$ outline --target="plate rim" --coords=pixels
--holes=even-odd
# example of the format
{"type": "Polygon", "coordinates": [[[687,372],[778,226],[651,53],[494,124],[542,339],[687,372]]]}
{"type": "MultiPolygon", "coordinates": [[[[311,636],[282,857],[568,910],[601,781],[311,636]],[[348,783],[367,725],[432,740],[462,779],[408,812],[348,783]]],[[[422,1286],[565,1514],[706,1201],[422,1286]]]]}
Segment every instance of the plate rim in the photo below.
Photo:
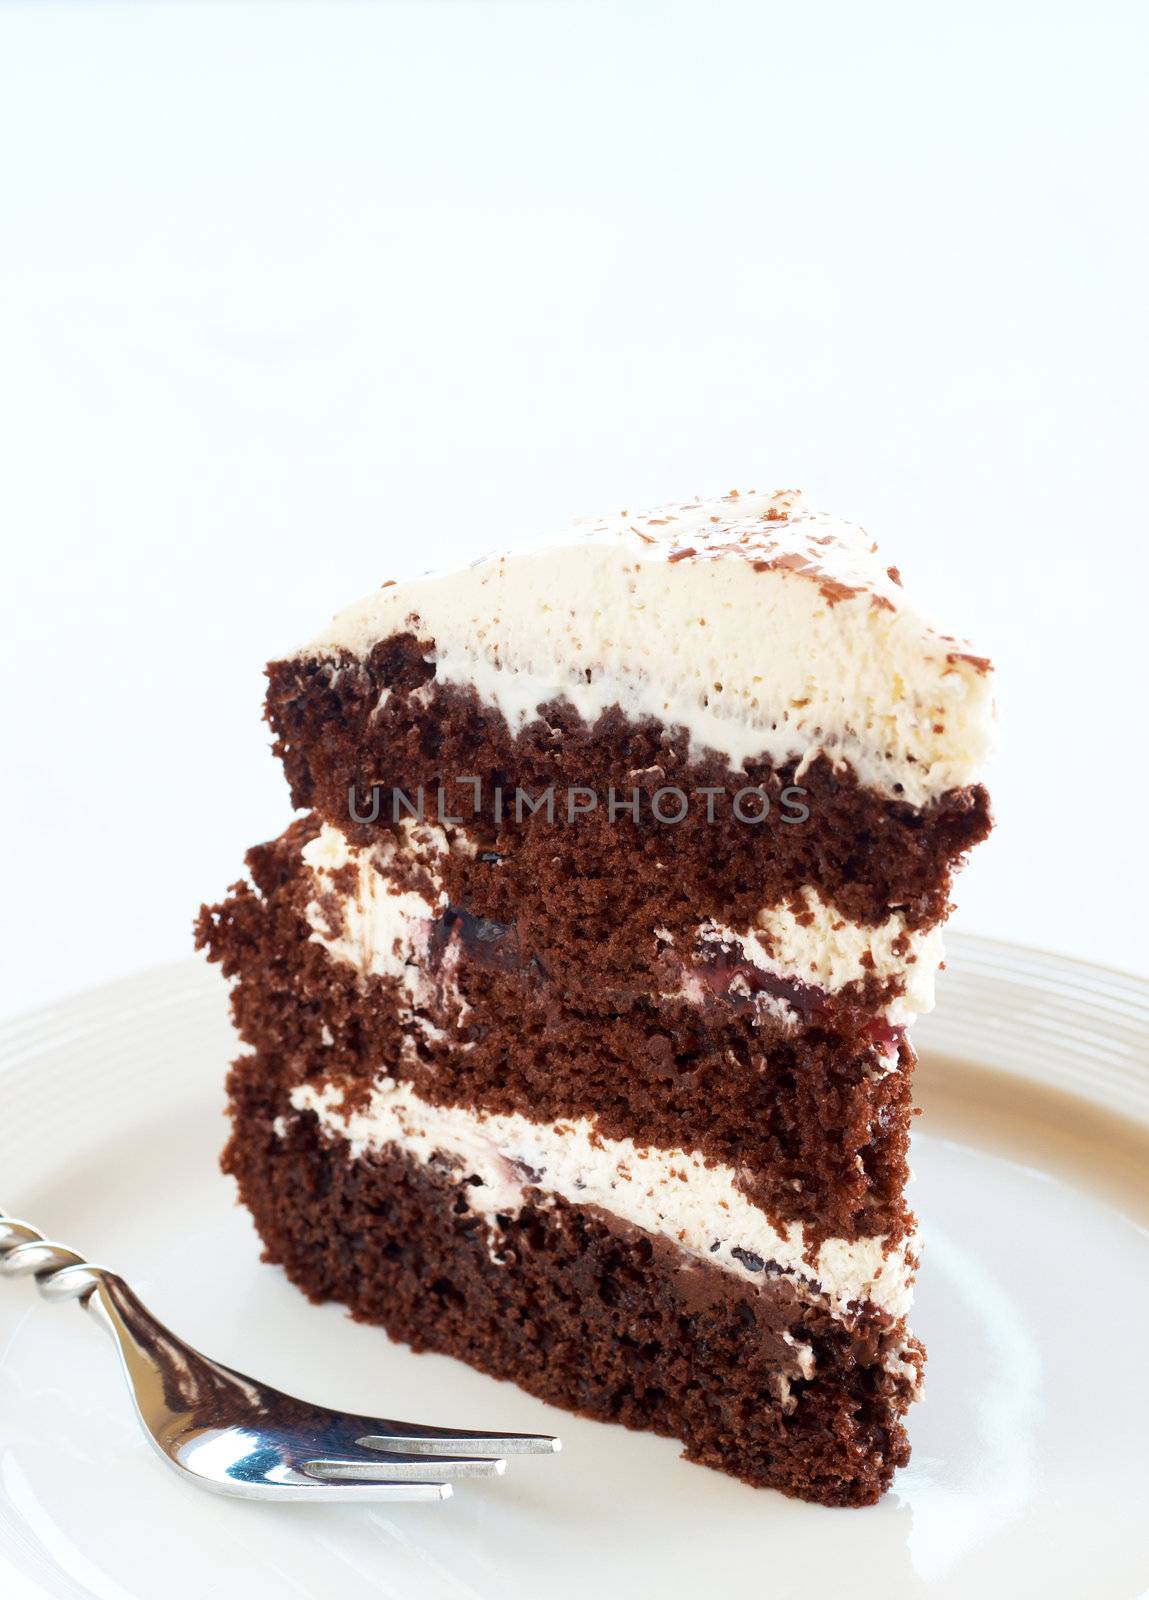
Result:
{"type": "MultiPolygon", "coordinates": [[[[190,1008],[203,1017],[205,1069],[209,1058],[217,1089],[222,1143],[224,1099],[223,1061],[232,1059],[241,1048],[227,1016],[227,987],[218,970],[201,959],[185,958],[148,967],[31,1008],[0,1022],[0,1088],[7,1112],[12,1103],[8,1091],[19,1081],[35,1089],[38,1057],[55,1056],[55,1079],[65,1083],[75,1076],[75,1050],[86,1050],[95,1089],[101,1089],[100,1066],[108,1063],[113,1081],[131,1092],[139,1086],[142,1062],[147,1055],[149,1027],[161,1033],[177,1023],[181,1008],[190,1008]],[[120,1061],[119,1043],[125,1034],[132,1038],[120,1061]],[[209,994],[215,999],[217,1016],[204,1009],[209,994]],[[128,1014],[140,1024],[138,1030],[123,1027],[128,1014]]],[[[984,1028],[987,1010],[984,999],[971,1004],[960,1027],[957,1020],[970,993],[985,985],[1023,991],[1034,968],[1050,980],[1062,975],[1070,980],[1070,1008],[1096,1003],[1095,989],[1129,999],[1138,1019],[1149,1021],[1149,980],[1095,963],[979,935],[953,934],[949,939],[948,970],[935,1017],[955,1014],[950,1031],[918,1024],[913,1033],[922,1051],[940,1066],[967,1067],[1030,1083],[1031,1090],[1064,1091],[1065,1085],[1050,1076],[995,1064],[984,1049],[949,1051],[945,1040],[984,1028]]],[[[14,1600],[39,1600],[51,1592],[0,1544],[0,1579],[14,1600]]],[[[88,1149],[109,1127],[126,1126],[109,1100],[94,1123],[88,1114],[73,1118],[73,1138],[88,1149]]],[[[177,1103],[161,1074],[149,1076],[146,1100],[131,1096],[136,1115],[170,1114],[177,1103]]],[[[1106,1105],[1104,1076],[1078,1069],[1069,1091],[1094,1107],[1106,1105]]],[[[34,1173],[55,1170],[67,1160],[66,1141],[44,1160],[44,1146],[23,1153],[26,1167],[34,1173]]],[[[13,1108],[29,1127],[46,1116],[44,1099],[34,1093],[27,1101],[19,1094],[13,1108]]],[[[181,1093],[202,1104],[207,1078],[193,1069],[181,1080],[181,1093]]],[[[1140,1134],[1149,1123],[1149,1072],[1142,1073],[1146,1115],[1130,1115],[1140,1134]]],[[[19,1200],[19,1184],[9,1188],[10,1164],[5,1160],[5,1191],[0,1200],[19,1200]]],[[[6,1117],[6,1133],[15,1126],[6,1117]]]]}

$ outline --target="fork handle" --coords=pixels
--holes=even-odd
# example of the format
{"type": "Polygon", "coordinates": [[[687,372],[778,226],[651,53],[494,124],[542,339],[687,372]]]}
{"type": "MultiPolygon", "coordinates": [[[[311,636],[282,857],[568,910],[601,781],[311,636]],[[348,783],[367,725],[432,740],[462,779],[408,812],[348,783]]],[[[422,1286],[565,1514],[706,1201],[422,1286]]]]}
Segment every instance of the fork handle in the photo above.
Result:
{"type": "Polygon", "coordinates": [[[0,1207],[0,1275],[11,1277],[34,1275],[39,1293],[49,1301],[81,1299],[85,1304],[106,1270],[93,1264],[66,1246],[49,1240],[30,1224],[12,1217],[0,1207]]]}

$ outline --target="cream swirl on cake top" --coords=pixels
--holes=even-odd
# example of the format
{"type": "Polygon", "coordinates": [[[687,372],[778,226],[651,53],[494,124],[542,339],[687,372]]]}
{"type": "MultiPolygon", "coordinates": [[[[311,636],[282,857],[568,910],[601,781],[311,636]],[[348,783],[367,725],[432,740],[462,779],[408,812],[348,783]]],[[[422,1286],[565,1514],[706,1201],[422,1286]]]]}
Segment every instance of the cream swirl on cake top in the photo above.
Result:
{"type": "Polygon", "coordinates": [[[858,526],[809,510],[796,492],[729,494],[583,524],[513,554],[490,556],[464,569],[390,584],[342,612],[301,654],[320,655],[343,649],[364,657],[378,641],[408,631],[426,642],[440,683],[471,686],[518,730],[548,702],[565,696],[589,722],[615,704],[634,719],[648,715],[685,730],[692,754],[714,751],[735,769],[755,759],[812,761],[819,753],[851,765],[862,782],[884,795],[919,806],[977,780],[994,741],[992,669],[959,640],[942,632],[906,597],[896,570],[883,564],[874,544],[858,526]]]}

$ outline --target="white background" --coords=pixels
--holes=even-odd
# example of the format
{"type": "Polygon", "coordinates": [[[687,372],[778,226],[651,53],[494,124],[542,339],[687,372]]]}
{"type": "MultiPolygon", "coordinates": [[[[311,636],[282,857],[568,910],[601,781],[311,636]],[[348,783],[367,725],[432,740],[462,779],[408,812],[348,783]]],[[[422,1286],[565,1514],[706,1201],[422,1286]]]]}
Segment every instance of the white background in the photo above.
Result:
{"type": "Polygon", "coordinates": [[[815,504],[864,522],[922,599],[999,663],[1004,732],[992,781],[1000,827],[959,885],[959,925],[1149,972],[1146,920],[1147,351],[1146,92],[1149,46],[1144,6],[451,3],[5,6],[0,11],[0,519],[4,550],[4,1010],[188,952],[193,911],[237,876],[246,846],[282,830],[289,805],[260,721],[261,667],[383,578],[466,558],[588,513],[754,484],[802,485],[815,504]]]}

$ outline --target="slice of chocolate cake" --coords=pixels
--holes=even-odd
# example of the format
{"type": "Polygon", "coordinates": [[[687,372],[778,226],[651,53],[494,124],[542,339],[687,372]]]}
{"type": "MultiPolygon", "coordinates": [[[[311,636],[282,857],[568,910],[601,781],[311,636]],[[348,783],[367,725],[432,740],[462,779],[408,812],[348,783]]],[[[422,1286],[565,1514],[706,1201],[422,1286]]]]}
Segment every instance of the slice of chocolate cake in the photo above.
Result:
{"type": "Polygon", "coordinates": [[[278,840],[249,852],[250,877],[200,917],[199,940],[234,980],[233,1014],[248,1047],[230,1076],[233,1134],[224,1158],[275,1262],[312,1298],[334,1297],[416,1348],[445,1351],[571,1409],[681,1438],[690,1458],[828,1505],[873,1502],[909,1455],[902,1417],[920,1386],[924,1352],[905,1324],[919,1248],[904,1197],[914,1056],[905,1029],[931,1002],[954,866],[990,826],[980,775],[994,723],[989,664],[921,617],[860,529],[808,511],[795,494],[730,494],[718,500],[616,517],[514,555],[384,588],[345,612],[303,652],[271,665],[267,712],[300,816],[278,840]]]}

